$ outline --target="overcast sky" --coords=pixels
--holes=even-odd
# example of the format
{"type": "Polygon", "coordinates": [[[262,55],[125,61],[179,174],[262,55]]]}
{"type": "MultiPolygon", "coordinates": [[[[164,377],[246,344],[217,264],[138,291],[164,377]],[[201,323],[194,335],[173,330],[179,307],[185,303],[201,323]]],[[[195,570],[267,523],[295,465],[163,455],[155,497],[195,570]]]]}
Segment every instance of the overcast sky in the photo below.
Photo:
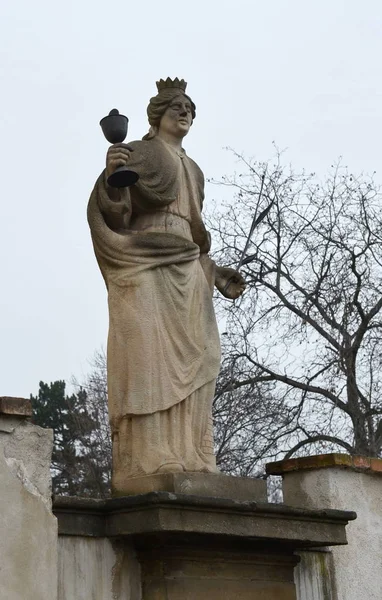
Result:
{"type": "MultiPolygon", "coordinates": [[[[129,139],[139,139],[147,132],[146,107],[159,78],[180,76],[188,81],[188,91],[197,106],[197,118],[185,145],[188,154],[198,162],[208,178],[235,171],[234,158],[222,148],[229,146],[262,160],[272,155],[272,141],[287,149],[290,162],[323,173],[340,154],[353,171],[377,171],[377,178],[382,182],[381,160],[382,104],[381,58],[382,54],[382,2],[378,0],[198,0],[190,2],[67,0],[3,0],[0,9],[0,124],[1,192],[0,233],[1,291],[0,298],[0,395],[25,396],[38,391],[38,382],[85,376],[94,351],[107,344],[107,294],[93,254],[86,218],[86,206],[93,183],[104,165],[107,144],[97,123],[114,106],[130,118],[129,139]]],[[[219,188],[207,188],[207,200],[219,199],[219,188]]]]}

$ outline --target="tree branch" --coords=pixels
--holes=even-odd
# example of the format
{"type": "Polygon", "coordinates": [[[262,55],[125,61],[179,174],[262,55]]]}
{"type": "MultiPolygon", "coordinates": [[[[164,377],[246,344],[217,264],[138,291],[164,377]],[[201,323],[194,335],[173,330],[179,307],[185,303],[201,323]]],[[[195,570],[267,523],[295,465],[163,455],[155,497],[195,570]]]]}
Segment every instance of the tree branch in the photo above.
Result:
{"type": "Polygon", "coordinates": [[[330,435],[318,434],[320,435],[313,436],[296,444],[296,445],[285,454],[284,460],[288,459],[297,451],[301,448],[307,445],[322,441],[324,441],[339,445],[346,449],[349,454],[352,454],[354,450],[352,446],[339,438],[330,435]]]}

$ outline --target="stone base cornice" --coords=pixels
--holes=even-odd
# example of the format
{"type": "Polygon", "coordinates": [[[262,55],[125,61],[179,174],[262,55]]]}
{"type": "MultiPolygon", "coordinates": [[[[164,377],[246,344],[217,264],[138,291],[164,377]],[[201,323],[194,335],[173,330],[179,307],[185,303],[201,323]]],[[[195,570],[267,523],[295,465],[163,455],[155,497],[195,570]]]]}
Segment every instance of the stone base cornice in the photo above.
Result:
{"type": "Polygon", "coordinates": [[[153,492],[148,494],[105,500],[98,500],[64,497],[55,497],[53,507],[54,513],[58,519],[59,535],[121,538],[142,535],[168,536],[191,535],[237,539],[261,542],[283,544],[295,548],[320,547],[346,543],[345,525],[356,517],[355,512],[331,510],[308,510],[277,504],[235,501],[234,499],[210,498],[163,492],[153,492]]]}

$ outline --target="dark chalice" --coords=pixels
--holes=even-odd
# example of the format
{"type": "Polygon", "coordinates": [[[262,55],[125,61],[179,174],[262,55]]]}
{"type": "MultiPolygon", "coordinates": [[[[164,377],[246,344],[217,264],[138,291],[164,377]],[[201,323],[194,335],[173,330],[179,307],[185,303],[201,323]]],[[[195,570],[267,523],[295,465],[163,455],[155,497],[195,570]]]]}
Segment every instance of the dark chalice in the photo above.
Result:
{"type": "MultiPolygon", "coordinates": [[[[109,114],[99,122],[105,137],[111,144],[115,144],[123,142],[126,137],[128,129],[128,119],[126,116],[119,114],[118,109],[112,109],[109,114]]],[[[111,187],[120,188],[132,186],[138,181],[140,175],[124,166],[120,166],[108,177],[107,182],[111,187]]]]}

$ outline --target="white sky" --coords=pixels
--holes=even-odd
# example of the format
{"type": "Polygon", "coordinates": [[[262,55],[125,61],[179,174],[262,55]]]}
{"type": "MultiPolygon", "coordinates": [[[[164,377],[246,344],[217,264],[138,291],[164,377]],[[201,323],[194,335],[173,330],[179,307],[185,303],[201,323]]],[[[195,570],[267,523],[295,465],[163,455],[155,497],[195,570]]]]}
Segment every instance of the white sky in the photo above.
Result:
{"type": "MultiPolygon", "coordinates": [[[[129,139],[139,139],[147,132],[146,107],[159,78],[180,76],[189,82],[188,91],[197,106],[197,119],[184,147],[210,178],[234,171],[234,160],[222,147],[229,146],[263,160],[272,154],[272,141],[289,150],[288,157],[296,166],[322,172],[340,155],[353,171],[375,171],[381,183],[382,82],[380,65],[382,53],[382,3],[378,0],[196,0],[189,2],[66,0],[3,0],[0,7],[0,158],[1,162],[0,263],[1,268],[0,317],[0,395],[26,396],[37,392],[39,380],[81,378],[89,369],[88,362],[96,349],[106,345],[107,323],[106,291],[94,257],[86,219],[87,198],[103,165],[107,144],[97,123],[115,106],[130,118],[129,139]]],[[[219,199],[219,188],[207,188],[207,199],[219,199]]]]}

